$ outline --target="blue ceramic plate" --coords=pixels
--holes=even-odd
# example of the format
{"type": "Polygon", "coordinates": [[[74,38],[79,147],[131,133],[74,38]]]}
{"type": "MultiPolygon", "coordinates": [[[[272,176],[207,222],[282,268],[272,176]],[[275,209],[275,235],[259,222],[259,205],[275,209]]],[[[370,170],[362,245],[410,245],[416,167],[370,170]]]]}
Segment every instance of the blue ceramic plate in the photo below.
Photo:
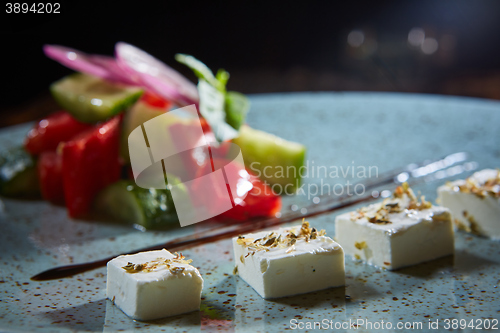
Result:
{"type": "MultiPolygon", "coordinates": [[[[404,325],[427,331],[439,325],[440,329],[478,328],[499,327],[500,243],[462,233],[456,233],[456,255],[393,272],[382,270],[346,258],[346,287],[269,301],[261,299],[254,290],[232,273],[234,264],[229,239],[188,249],[184,253],[199,268],[205,280],[202,303],[202,311],[151,322],[136,322],[127,317],[106,298],[106,270],[102,268],[64,279],[40,282],[31,281],[30,277],[46,269],[66,264],[90,261],[160,243],[206,229],[202,224],[166,231],[144,232],[125,226],[68,219],[65,210],[41,201],[24,201],[1,199],[0,207],[0,331],[168,331],[232,331],[245,332],[272,331],[308,327],[316,322],[316,328],[370,329],[391,327],[395,330],[404,325]]],[[[287,209],[292,205],[299,211],[323,190],[323,195],[349,182],[363,181],[370,167],[374,177],[394,168],[466,150],[479,169],[500,167],[500,103],[486,100],[423,95],[372,93],[304,93],[296,94],[251,95],[252,109],[247,122],[252,126],[307,145],[309,170],[316,170],[306,175],[304,193],[284,200],[287,209]],[[344,170],[345,175],[326,172],[321,167],[339,171],[344,170]],[[365,168],[365,175],[356,172],[365,168]],[[346,172],[354,168],[356,173],[346,172]]],[[[21,144],[30,124],[0,130],[0,149],[21,144]]],[[[310,223],[326,230],[330,236],[334,233],[334,217],[345,210],[309,219],[310,223]]],[[[436,197],[436,188],[448,179],[442,179],[415,187],[433,201],[436,197]]],[[[454,177],[467,177],[471,172],[454,177]]]]}

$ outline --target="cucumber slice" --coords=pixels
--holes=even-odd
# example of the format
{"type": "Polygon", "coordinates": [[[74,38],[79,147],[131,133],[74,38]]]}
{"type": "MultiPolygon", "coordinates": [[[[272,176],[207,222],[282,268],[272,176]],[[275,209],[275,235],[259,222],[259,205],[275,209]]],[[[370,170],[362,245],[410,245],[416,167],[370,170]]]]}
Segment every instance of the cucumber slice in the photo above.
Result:
{"type": "Polygon", "coordinates": [[[0,194],[9,197],[39,197],[39,185],[37,173],[36,163],[32,156],[22,147],[17,147],[0,153],[0,194]]]}
{"type": "Polygon", "coordinates": [[[241,148],[244,161],[247,168],[258,176],[262,180],[270,185],[278,184],[282,187],[274,187],[273,190],[279,194],[292,194],[300,186],[301,180],[301,176],[305,171],[303,167],[305,162],[306,146],[295,142],[287,141],[276,136],[259,130],[253,129],[244,124],[240,129],[239,136],[232,141],[241,148]]]}
{"type": "Polygon", "coordinates": [[[96,211],[121,222],[140,225],[148,229],[159,229],[175,225],[179,223],[175,207],[169,190],[148,189],[140,188],[132,180],[121,180],[110,185],[100,192],[97,196],[94,203],[94,207],[96,211]]]}
{"type": "Polygon", "coordinates": [[[93,123],[106,120],[135,103],[144,91],[141,88],[110,82],[97,77],[79,73],[75,73],[53,83],[50,88],[52,95],[62,108],[69,112],[74,117],[82,122],[93,123]]]}
{"type": "MultiPolygon", "coordinates": [[[[120,155],[125,163],[129,163],[130,159],[128,142],[128,138],[131,132],[139,126],[140,126],[144,123],[169,111],[169,109],[156,107],[149,104],[141,100],[140,100],[126,111],[122,125],[122,128],[120,142],[120,155]]],[[[162,125],[165,131],[169,132],[169,127],[175,124],[182,124],[187,125],[191,123],[191,120],[180,116],[176,117],[171,113],[171,117],[167,119],[157,119],[157,121],[162,122],[162,125]]],[[[164,143],[166,149],[174,143],[172,138],[164,143]]],[[[184,166],[178,166],[182,168],[184,166]]],[[[171,166],[170,170],[172,170],[171,166]]]]}
{"type": "Polygon", "coordinates": [[[136,103],[129,109],[126,111],[122,125],[121,141],[120,146],[120,152],[121,156],[126,163],[130,162],[129,150],[128,143],[128,138],[131,132],[136,128],[141,125],[145,122],[163,114],[169,110],[152,106],[140,100],[136,103]]]}

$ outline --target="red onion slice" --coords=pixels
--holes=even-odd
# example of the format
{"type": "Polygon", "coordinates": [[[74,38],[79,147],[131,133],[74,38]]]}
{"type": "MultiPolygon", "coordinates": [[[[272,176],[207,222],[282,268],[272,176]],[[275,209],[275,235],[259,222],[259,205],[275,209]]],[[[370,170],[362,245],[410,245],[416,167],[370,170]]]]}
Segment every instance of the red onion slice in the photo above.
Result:
{"type": "Polygon", "coordinates": [[[95,76],[105,79],[126,84],[141,86],[156,93],[157,94],[182,106],[198,103],[199,99],[196,85],[191,82],[176,71],[147,53],[129,44],[123,43],[117,43],[116,48],[116,59],[107,56],[87,54],[77,50],[57,45],[44,45],[43,49],[45,54],[50,58],[73,70],[95,76]]]}
{"type": "Polygon", "coordinates": [[[142,85],[143,85],[165,99],[173,101],[180,106],[184,106],[192,104],[197,104],[198,102],[197,100],[195,101],[180,92],[178,88],[156,77],[148,76],[143,76],[141,81],[142,85]]]}
{"type": "Polygon", "coordinates": [[[43,50],[46,55],[50,58],[73,70],[102,78],[108,80],[114,81],[131,85],[137,85],[137,82],[133,80],[119,67],[114,58],[100,55],[90,55],[75,49],[68,48],[63,46],[55,45],[44,45],[43,50]]]}
{"type": "Polygon", "coordinates": [[[181,105],[185,105],[198,103],[199,99],[196,85],[188,80],[175,70],[144,51],[130,44],[120,42],[116,44],[115,51],[116,57],[118,64],[127,74],[140,82],[160,95],[181,105]]]}
{"type": "Polygon", "coordinates": [[[96,76],[106,79],[111,79],[111,73],[107,70],[101,66],[95,63],[90,60],[88,55],[80,51],[73,49],[57,45],[44,45],[43,48],[45,55],[67,67],[80,72],[85,73],[96,76]]]}
{"type": "Polygon", "coordinates": [[[115,59],[111,57],[99,55],[90,55],[89,58],[91,62],[104,68],[109,72],[116,82],[117,81],[132,85],[138,85],[138,82],[132,78],[124,71],[121,68],[117,63],[115,59]]]}

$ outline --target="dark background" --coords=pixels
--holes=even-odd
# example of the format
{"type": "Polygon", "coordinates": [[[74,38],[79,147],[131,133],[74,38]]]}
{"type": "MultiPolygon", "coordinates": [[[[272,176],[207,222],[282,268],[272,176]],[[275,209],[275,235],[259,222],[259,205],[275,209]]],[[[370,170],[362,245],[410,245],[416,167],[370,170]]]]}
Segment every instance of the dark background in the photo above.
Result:
{"type": "Polygon", "coordinates": [[[194,55],[214,70],[223,67],[231,73],[229,89],[249,93],[304,91],[386,91],[460,95],[496,99],[500,99],[500,1],[399,1],[313,2],[196,2],[178,1],[148,2],[103,1],[99,2],[81,1],[61,4],[61,14],[6,14],[2,8],[1,27],[3,87],[0,102],[0,127],[36,119],[58,108],[47,93],[49,84],[72,71],[42,55],[42,44],[60,44],[86,52],[112,55],[116,41],[124,41],[139,47],[175,68],[194,80],[194,75],[174,61],[174,54],[180,52],[194,55]],[[416,28],[425,35],[425,39],[409,40],[410,31],[416,28]]]}

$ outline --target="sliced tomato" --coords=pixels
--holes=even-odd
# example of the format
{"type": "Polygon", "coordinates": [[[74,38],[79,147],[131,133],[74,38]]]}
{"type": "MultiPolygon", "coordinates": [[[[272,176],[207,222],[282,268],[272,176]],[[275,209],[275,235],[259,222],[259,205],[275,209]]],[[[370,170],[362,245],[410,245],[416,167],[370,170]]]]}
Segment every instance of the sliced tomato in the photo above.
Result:
{"type": "Polygon", "coordinates": [[[272,191],[271,187],[262,182],[259,178],[249,172],[250,176],[250,182],[252,183],[253,187],[247,194],[243,201],[238,203],[231,209],[219,215],[218,219],[227,220],[225,221],[232,220],[242,221],[257,217],[272,217],[281,211],[282,204],[281,197],[272,191]]]}
{"type": "MultiPolygon", "coordinates": [[[[222,191],[220,187],[214,186],[211,192],[203,196],[193,196],[207,201],[200,204],[202,204],[217,211],[218,207],[226,202],[230,193],[232,198],[233,208],[217,216],[217,220],[234,221],[242,221],[257,217],[269,217],[274,216],[281,210],[282,204],[281,197],[272,191],[271,187],[262,182],[259,178],[247,170],[242,166],[238,166],[234,161],[232,162],[219,158],[213,158],[215,170],[224,168],[225,178],[231,183],[222,191]],[[236,184],[246,184],[242,187],[238,187],[246,193],[233,193],[237,187],[236,184]],[[244,197],[243,201],[238,197],[244,197]]],[[[196,178],[197,179],[212,172],[212,165],[207,162],[203,165],[199,167],[196,178]]],[[[193,190],[197,192],[196,181],[193,190]]],[[[212,151],[214,155],[220,153],[212,151]]],[[[225,149],[222,144],[220,149],[225,149]]]]}
{"type": "Polygon", "coordinates": [[[167,109],[171,107],[173,103],[170,101],[164,99],[153,93],[146,91],[145,91],[141,97],[141,100],[146,103],[154,107],[166,109],[167,109]]]}
{"type": "Polygon", "coordinates": [[[93,199],[98,192],[108,185],[118,180],[120,177],[121,168],[119,160],[119,149],[120,125],[122,117],[120,114],[104,123],[96,125],[90,129],[81,133],[69,141],[63,144],[62,151],[62,164],[63,182],[65,201],[70,217],[80,217],[86,215],[90,210],[93,199]]]}
{"type": "Polygon", "coordinates": [[[200,117],[200,123],[203,131],[205,135],[206,134],[212,133],[210,126],[207,121],[203,118],[200,117]]]}
{"type": "Polygon", "coordinates": [[[38,159],[37,165],[40,187],[43,199],[55,204],[64,204],[64,193],[62,175],[62,155],[54,151],[46,151],[41,153],[38,159]]]}
{"type": "Polygon", "coordinates": [[[27,151],[34,155],[38,155],[45,151],[55,151],[60,142],[67,141],[79,133],[92,127],[92,125],[79,122],[68,113],[64,111],[58,111],[41,120],[29,131],[24,144],[27,151]]]}

